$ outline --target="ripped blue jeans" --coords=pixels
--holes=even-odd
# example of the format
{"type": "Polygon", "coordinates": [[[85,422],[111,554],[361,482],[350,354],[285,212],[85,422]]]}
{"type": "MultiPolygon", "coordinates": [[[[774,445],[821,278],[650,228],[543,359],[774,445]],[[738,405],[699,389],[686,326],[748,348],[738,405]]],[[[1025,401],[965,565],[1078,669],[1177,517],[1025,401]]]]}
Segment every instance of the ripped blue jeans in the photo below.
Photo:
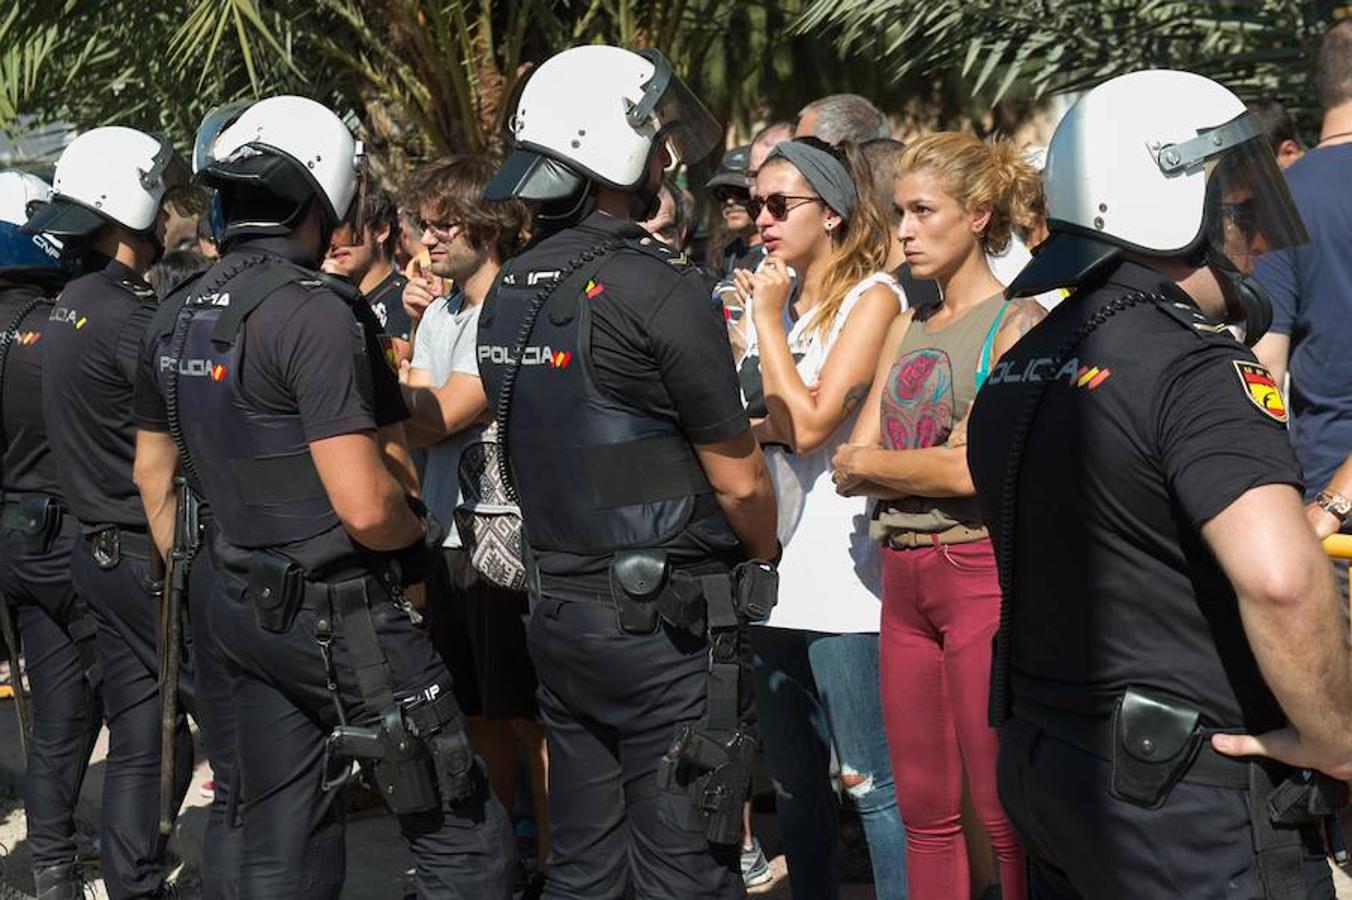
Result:
{"type": "Polygon", "coordinates": [[[879,697],[879,639],[877,633],[831,634],[754,626],[751,630],[757,715],[766,764],[776,786],[778,812],[795,900],[830,900],[837,897],[839,876],[836,849],[838,803],[830,781],[830,758],[834,747],[844,784],[860,815],[870,852],[876,896],[890,900],[906,897],[905,834],[897,804],[879,697]]]}

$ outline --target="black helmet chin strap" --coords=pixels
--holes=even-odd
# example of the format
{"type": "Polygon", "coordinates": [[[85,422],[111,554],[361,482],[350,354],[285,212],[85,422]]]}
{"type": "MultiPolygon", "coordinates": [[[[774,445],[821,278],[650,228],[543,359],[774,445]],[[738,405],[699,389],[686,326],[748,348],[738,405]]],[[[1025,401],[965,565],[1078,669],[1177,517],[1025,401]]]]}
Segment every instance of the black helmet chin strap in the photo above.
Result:
{"type": "Polygon", "coordinates": [[[1251,348],[1271,327],[1274,315],[1270,298],[1260,283],[1240,270],[1222,250],[1209,241],[1205,246],[1202,261],[1216,276],[1221,288],[1228,312],[1227,320],[1232,324],[1243,324],[1245,331],[1244,343],[1251,348]]]}

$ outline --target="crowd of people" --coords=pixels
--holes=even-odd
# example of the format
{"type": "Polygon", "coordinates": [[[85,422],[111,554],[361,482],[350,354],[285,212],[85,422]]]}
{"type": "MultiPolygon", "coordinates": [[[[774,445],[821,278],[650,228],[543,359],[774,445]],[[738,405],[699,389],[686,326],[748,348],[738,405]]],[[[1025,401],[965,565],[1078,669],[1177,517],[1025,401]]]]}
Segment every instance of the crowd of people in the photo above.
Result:
{"type": "MultiPolygon", "coordinates": [[[[1103,105],[1126,136],[1138,106],[1175,103],[1178,122],[1239,103],[1225,88],[1184,72],[1115,79],[1084,98],[1046,150],[952,131],[895,140],[886,114],[860,95],[828,95],[727,152],[706,184],[689,184],[690,165],[717,154],[723,133],[656,52],[572,48],[541,64],[517,101],[513,155],[457,154],[425,163],[386,189],[362,181],[361,146],[331,110],[286,96],[215,110],[203,123],[193,179],[163,139],[121,126],[85,130],[60,156],[51,186],[29,173],[0,172],[0,355],[4,448],[0,578],[31,690],[25,799],[38,900],[82,897],[73,810],[99,727],[111,732],[104,787],[101,872],[111,898],[167,897],[165,835],[189,785],[192,716],[214,773],[202,863],[203,897],[333,898],[343,889],[343,815],[361,778],[393,811],[414,855],[417,897],[734,897],[773,879],[749,803],[753,769],[767,771],[794,898],[838,896],[842,805],[859,817],[878,898],[1212,896],[1331,897],[1321,833],[1303,819],[1295,843],[1256,837],[1267,825],[1195,795],[1263,771],[1278,787],[1287,770],[1225,768],[1231,756],[1265,756],[1346,779],[1351,762],[1315,739],[1318,714],[1257,624],[1255,593],[1302,619],[1291,594],[1334,597],[1319,574],[1284,594],[1238,558],[1235,507],[1274,526],[1303,516],[1284,558],[1303,561],[1352,514],[1352,381],[1340,354],[1352,242],[1352,25],[1331,28],[1319,57],[1323,134],[1308,150],[1275,100],[1255,102],[1149,146],[1149,178],[1190,186],[1177,240],[1157,221],[1136,233],[1127,160],[1113,200],[1079,201],[1100,162],[1078,129],[1103,105]],[[1172,310],[1140,357],[1158,354],[1169,383],[1132,382],[1132,357],[1095,330],[1144,303],[1172,310]],[[1083,799],[1058,806],[1035,791],[1039,734],[1063,749],[1067,785],[1097,764],[1083,799]],[[1236,828],[1160,858],[1149,833],[1180,834],[1201,819],[1141,817],[1175,790],[1173,806],[1236,828]],[[1031,482],[1073,534],[1113,533],[1056,563],[1054,529],[1014,500],[1031,482]],[[1133,774],[1100,720],[1181,760],[1167,773],[1133,774]],[[1178,627],[1115,616],[1114,590],[1143,603],[1154,589],[1180,595],[1178,627]],[[1024,446],[1075,454],[1086,487],[1061,491],[1072,470],[1019,479],[1024,446]],[[1179,649],[1178,678],[1158,677],[1129,641],[1138,631],[1179,649]],[[1162,476],[1135,508],[1112,492],[1154,478],[1124,462],[1102,477],[1088,461],[1120,451],[1162,476]],[[1046,573],[1063,569],[1103,597],[1103,620],[1054,605],[1076,591],[1046,573]],[[1103,403],[1034,425],[1049,384],[1103,403]],[[1113,390],[1160,402],[1098,426],[1113,390]],[[1184,738],[1159,738],[1176,699],[1197,703],[1184,738]],[[1307,744],[1220,736],[1287,722],[1307,744]],[[1295,205],[1274,206],[1261,173],[1281,165],[1295,205]],[[1189,138],[1209,130],[1215,145],[1188,163],[1189,138]],[[535,849],[519,858],[513,834],[529,822],[535,849]],[[1286,375],[1296,463],[1286,459],[1286,375]],[[1304,488],[1305,508],[1264,490],[1304,488]],[[166,237],[170,208],[191,224],[166,237]],[[1275,876],[1274,847],[1296,860],[1275,876]]],[[[1349,676],[1335,646],[1317,658],[1333,704],[1349,676]]]]}

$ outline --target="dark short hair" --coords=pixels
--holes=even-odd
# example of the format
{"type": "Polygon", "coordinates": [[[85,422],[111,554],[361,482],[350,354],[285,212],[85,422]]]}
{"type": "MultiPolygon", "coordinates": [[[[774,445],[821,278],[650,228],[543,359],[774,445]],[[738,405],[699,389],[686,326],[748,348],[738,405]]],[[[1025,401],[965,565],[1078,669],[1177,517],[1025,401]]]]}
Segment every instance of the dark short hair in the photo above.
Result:
{"type": "Polygon", "coordinates": [[[868,165],[875,204],[889,226],[889,230],[894,229],[899,222],[900,217],[895,208],[894,197],[894,188],[896,176],[896,164],[906,146],[903,142],[890,138],[877,138],[861,144],[859,150],[868,165]]]}
{"type": "Polygon", "coordinates": [[[447,157],[426,165],[413,173],[404,191],[401,205],[418,215],[423,208],[431,209],[435,218],[464,223],[469,244],[480,252],[489,251],[500,263],[519,252],[529,225],[529,215],[524,204],[518,200],[488,201],[482,198],[483,192],[497,172],[498,164],[490,156],[465,154],[447,157]]]}
{"type": "Polygon", "coordinates": [[[155,289],[158,299],[163,300],[169,292],[190,277],[204,272],[211,267],[211,260],[193,248],[168,251],[147,271],[146,281],[155,289]]]}
{"type": "Polygon", "coordinates": [[[1317,59],[1316,88],[1321,105],[1327,110],[1352,100],[1352,20],[1343,20],[1329,29],[1321,43],[1317,59]]]}
{"type": "Polygon", "coordinates": [[[384,241],[380,242],[381,250],[385,258],[392,258],[398,243],[400,229],[397,206],[394,197],[389,191],[379,187],[367,189],[361,200],[361,219],[364,228],[368,229],[373,233],[378,233],[382,227],[388,227],[388,232],[384,241]]]}
{"type": "Polygon", "coordinates": [[[1299,143],[1294,124],[1282,103],[1274,98],[1265,97],[1246,102],[1247,110],[1260,121],[1265,131],[1271,148],[1275,153],[1284,141],[1291,140],[1299,143]]]}

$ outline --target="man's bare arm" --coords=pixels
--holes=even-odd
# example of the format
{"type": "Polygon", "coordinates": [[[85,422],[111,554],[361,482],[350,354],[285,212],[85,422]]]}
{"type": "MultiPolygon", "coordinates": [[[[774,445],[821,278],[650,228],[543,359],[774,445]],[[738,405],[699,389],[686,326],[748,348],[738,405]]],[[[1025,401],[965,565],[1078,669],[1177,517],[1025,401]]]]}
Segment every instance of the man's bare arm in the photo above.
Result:
{"type": "Polygon", "coordinates": [[[1289,485],[1264,485],[1248,491],[1204,525],[1201,532],[1236,591],[1245,632],[1265,679],[1288,717],[1289,727],[1263,736],[1216,736],[1212,741],[1217,750],[1234,755],[1267,755],[1299,767],[1315,768],[1340,779],[1352,778],[1352,656],[1347,623],[1339,608],[1348,601],[1335,590],[1329,563],[1307,524],[1299,493],[1289,485]]]}
{"type": "Polygon", "coordinates": [[[178,451],[173,438],[165,432],[138,429],[136,433],[136,449],[133,470],[133,479],[138,488],[146,514],[151,536],[162,561],[167,560],[172,548],[177,500],[177,492],[174,480],[179,467],[178,451]]]}
{"type": "Polygon", "coordinates": [[[451,374],[443,384],[437,387],[404,386],[403,391],[405,401],[411,412],[410,442],[416,446],[437,442],[487,419],[487,401],[480,377],[471,374],[456,372],[451,374]]]}
{"type": "Polygon", "coordinates": [[[1289,335],[1269,331],[1254,345],[1253,350],[1259,361],[1269,369],[1275,382],[1282,390],[1285,395],[1287,391],[1285,381],[1288,370],[1291,340],[1289,335]]]}
{"type": "Polygon", "coordinates": [[[416,497],[422,496],[416,467],[410,454],[403,424],[395,424],[381,427],[378,432],[382,456],[389,471],[406,493],[416,497]]]}
{"type": "Polygon", "coordinates": [[[696,453],[723,511],[749,557],[764,560],[773,558],[777,550],[777,508],[772,486],[762,453],[749,429],[737,437],[713,444],[695,445],[696,453]]]}
{"type": "Polygon", "coordinates": [[[423,537],[424,525],[407,504],[404,490],[390,473],[382,456],[375,431],[340,435],[311,442],[309,446],[321,481],[340,520],[353,539],[365,547],[377,551],[392,551],[406,548],[423,537]]]}

